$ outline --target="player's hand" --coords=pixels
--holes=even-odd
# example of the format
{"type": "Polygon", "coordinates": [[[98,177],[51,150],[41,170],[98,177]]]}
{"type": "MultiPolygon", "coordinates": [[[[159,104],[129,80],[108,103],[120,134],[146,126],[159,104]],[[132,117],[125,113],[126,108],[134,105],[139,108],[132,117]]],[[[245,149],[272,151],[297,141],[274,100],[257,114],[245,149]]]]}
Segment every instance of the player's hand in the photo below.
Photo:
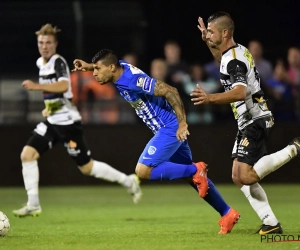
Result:
{"type": "Polygon", "coordinates": [[[30,80],[26,80],[22,82],[22,85],[25,89],[30,90],[38,90],[38,88],[39,84],[33,82],[33,81],[30,80]]]}
{"type": "Polygon", "coordinates": [[[43,117],[47,118],[50,114],[48,110],[45,108],[46,109],[42,110],[42,113],[43,117]]]}
{"type": "Polygon", "coordinates": [[[190,95],[193,97],[191,100],[193,103],[194,101],[194,105],[206,104],[210,102],[209,97],[209,96],[199,85],[198,83],[196,86],[196,90],[195,88],[190,95]]]}
{"type": "Polygon", "coordinates": [[[84,61],[79,59],[75,59],[73,62],[74,68],[72,71],[72,72],[77,71],[87,71],[89,68],[89,64],[84,61]]]}
{"type": "Polygon", "coordinates": [[[199,23],[197,26],[200,31],[201,31],[202,35],[202,40],[205,42],[207,42],[207,37],[206,39],[207,31],[207,30],[203,20],[200,16],[198,19],[198,23],[199,23]]]}
{"type": "Polygon", "coordinates": [[[177,130],[176,135],[177,139],[182,142],[186,140],[187,140],[187,136],[191,134],[189,133],[188,128],[188,124],[186,122],[182,122],[178,124],[180,125],[179,126],[177,130]]]}

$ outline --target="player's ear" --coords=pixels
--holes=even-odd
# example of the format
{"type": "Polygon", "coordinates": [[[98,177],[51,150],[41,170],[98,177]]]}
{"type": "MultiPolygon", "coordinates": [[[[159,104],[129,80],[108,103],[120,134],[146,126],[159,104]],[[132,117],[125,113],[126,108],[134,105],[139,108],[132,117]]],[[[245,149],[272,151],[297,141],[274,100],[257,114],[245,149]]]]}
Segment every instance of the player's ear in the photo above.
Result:
{"type": "Polygon", "coordinates": [[[112,72],[115,72],[116,70],[116,65],[112,64],[109,65],[109,66],[112,72]]]}
{"type": "Polygon", "coordinates": [[[228,37],[229,33],[230,32],[226,29],[222,30],[222,37],[224,38],[228,37]]]}

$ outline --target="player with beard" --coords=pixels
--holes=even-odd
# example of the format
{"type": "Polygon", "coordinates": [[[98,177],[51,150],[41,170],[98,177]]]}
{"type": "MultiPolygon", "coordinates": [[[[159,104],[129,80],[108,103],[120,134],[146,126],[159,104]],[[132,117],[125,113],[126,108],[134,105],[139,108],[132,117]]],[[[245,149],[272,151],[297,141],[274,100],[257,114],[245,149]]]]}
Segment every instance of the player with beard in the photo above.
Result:
{"type": "Polygon", "coordinates": [[[258,182],[266,176],[281,167],[295,157],[300,154],[300,139],[299,137],[292,140],[289,145],[273,154],[267,155],[267,144],[269,137],[269,133],[274,124],[274,120],[271,112],[268,107],[264,98],[264,94],[261,89],[259,75],[255,67],[255,63],[252,56],[247,48],[235,42],[233,38],[234,28],[234,23],[230,15],[225,12],[218,12],[211,15],[208,19],[208,26],[206,28],[202,18],[197,19],[199,23],[198,27],[202,34],[202,39],[207,45],[216,60],[220,62],[220,80],[225,90],[225,93],[208,94],[199,86],[191,93],[192,99],[195,105],[210,104],[230,104],[232,108],[233,113],[238,125],[238,131],[232,153],[233,164],[232,169],[232,177],[235,184],[240,188],[263,223],[257,233],[262,234],[283,233],[281,225],[275,216],[270,206],[265,192],[258,182]]]}

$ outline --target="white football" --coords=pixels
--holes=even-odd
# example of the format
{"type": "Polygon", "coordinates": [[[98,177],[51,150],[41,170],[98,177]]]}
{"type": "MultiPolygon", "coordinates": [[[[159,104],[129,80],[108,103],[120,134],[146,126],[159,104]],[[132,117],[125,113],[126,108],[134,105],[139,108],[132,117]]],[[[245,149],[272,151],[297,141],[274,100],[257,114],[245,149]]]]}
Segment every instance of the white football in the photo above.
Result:
{"type": "Polygon", "coordinates": [[[8,218],[4,213],[0,211],[0,237],[4,237],[8,232],[10,228],[10,223],[8,218]]]}

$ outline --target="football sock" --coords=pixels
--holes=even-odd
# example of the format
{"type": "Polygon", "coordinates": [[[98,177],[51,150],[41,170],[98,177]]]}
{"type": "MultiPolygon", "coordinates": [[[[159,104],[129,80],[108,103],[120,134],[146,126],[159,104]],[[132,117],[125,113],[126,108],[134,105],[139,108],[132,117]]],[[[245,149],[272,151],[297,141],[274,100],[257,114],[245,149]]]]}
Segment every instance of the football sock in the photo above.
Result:
{"type": "Polygon", "coordinates": [[[132,183],[131,182],[127,175],[115,169],[106,163],[94,160],[93,161],[93,165],[92,170],[90,174],[90,176],[112,182],[116,182],[126,187],[130,187],[132,183]]]}
{"type": "Polygon", "coordinates": [[[230,209],[230,208],[222,197],[218,190],[213,183],[209,178],[207,178],[208,182],[208,192],[206,196],[203,199],[209,204],[222,216],[224,216],[230,209]]]}
{"type": "Polygon", "coordinates": [[[150,176],[150,180],[152,181],[173,180],[179,179],[192,177],[196,172],[197,170],[196,166],[193,164],[187,165],[174,163],[172,162],[163,162],[157,166],[152,169],[150,176]]]}
{"type": "Polygon", "coordinates": [[[244,185],[241,189],[241,190],[249,201],[250,204],[261,220],[262,220],[263,224],[273,226],[277,225],[278,221],[273,212],[270,206],[268,201],[267,196],[263,188],[257,183],[256,183],[249,186],[248,185],[244,185]]]}
{"type": "Polygon", "coordinates": [[[29,204],[33,206],[40,206],[38,192],[39,172],[38,168],[37,161],[31,161],[29,162],[22,162],[22,171],[25,188],[27,192],[28,199],[28,203],[26,204],[29,204]]]}
{"type": "Polygon", "coordinates": [[[262,179],[269,174],[288,162],[297,155],[297,150],[295,146],[293,145],[288,145],[288,146],[277,152],[269,155],[267,155],[258,160],[258,161],[254,166],[253,168],[256,172],[259,178],[262,179]]]}

